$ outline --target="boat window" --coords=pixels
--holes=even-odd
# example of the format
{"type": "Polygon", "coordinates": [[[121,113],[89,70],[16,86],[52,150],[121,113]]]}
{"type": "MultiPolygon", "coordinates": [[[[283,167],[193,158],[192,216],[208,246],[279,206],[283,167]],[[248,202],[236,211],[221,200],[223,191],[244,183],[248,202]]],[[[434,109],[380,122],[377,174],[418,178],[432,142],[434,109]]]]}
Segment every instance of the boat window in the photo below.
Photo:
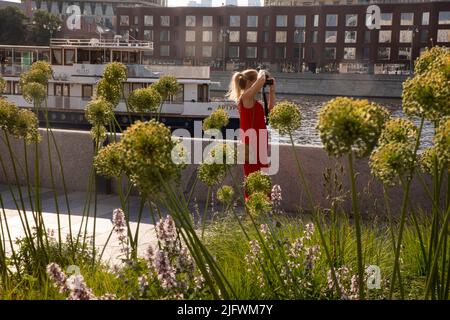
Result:
{"type": "Polygon", "coordinates": [[[5,87],[3,91],[3,94],[7,94],[8,95],[12,94],[12,81],[6,81],[5,83],[5,87]]]}
{"type": "Polygon", "coordinates": [[[197,101],[200,102],[208,102],[209,97],[209,93],[208,86],[207,84],[199,84],[198,87],[197,91],[198,95],[197,101]]]}
{"type": "Polygon", "coordinates": [[[67,65],[73,65],[75,56],[75,50],[71,49],[65,49],[64,52],[64,64],[67,65]]]}
{"type": "Polygon", "coordinates": [[[22,90],[20,84],[20,83],[15,81],[14,83],[13,81],[13,94],[16,95],[20,95],[22,94],[22,90]]]}
{"type": "Polygon", "coordinates": [[[62,50],[60,49],[52,49],[52,64],[55,65],[61,65],[62,63],[62,50]]]}
{"type": "Polygon", "coordinates": [[[169,100],[173,103],[183,103],[184,101],[184,85],[180,84],[179,87],[179,89],[176,94],[169,97],[169,100]]]}
{"type": "Polygon", "coordinates": [[[123,92],[122,99],[127,98],[129,97],[130,89],[130,83],[123,83],[123,92]]]}
{"type": "Polygon", "coordinates": [[[93,86],[91,85],[82,85],[82,99],[85,100],[90,100],[93,95],[93,86]]]}
{"type": "Polygon", "coordinates": [[[130,52],[129,55],[129,63],[134,64],[139,63],[138,58],[138,53],[134,52],[130,52]]]}
{"type": "Polygon", "coordinates": [[[113,51],[113,61],[116,62],[120,62],[121,60],[121,52],[119,51],[113,51]]]}

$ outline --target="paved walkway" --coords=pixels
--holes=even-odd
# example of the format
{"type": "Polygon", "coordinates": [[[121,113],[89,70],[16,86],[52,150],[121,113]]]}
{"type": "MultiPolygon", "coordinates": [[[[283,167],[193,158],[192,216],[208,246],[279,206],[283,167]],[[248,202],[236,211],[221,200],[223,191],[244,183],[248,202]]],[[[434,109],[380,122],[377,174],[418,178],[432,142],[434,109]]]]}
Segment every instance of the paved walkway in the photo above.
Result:
{"type": "MultiPolygon", "coordinates": [[[[59,236],[57,232],[59,226],[64,240],[70,232],[70,224],[73,236],[78,234],[81,226],[83,231],[86,224],[86,215],[83,219],[83,213],[87,196],[85,192],[73,192],[68,194],[69,204],[71,213],[69,222],[69,217],[64,195],[59,195],[57,199],[59,211],[59,223],[53,192],[48,189],[42,189],[41,195],[43,218],[46,229],[54,230],[55,237],[59,236]]],[[[97,217],[95,225],[95,236],[96,246],[100,252],[103,249],[112,230],[112,213],[114,209],[120,207],[119,199],[117,195],[106,195],[102,194],[98,195],[97,208],[97,217]]],[[[0,185],[0,194],[5,211],[1,213],[1,220],[4,221],[4,215],[6,216],[12,240],[24,236],[24,229],[21,222],[22,206],[19,200],[19,191],[17,187],[13,187],[12,190],[18,202],[20,210],[20,215],[15,203],[9,187],[5,185],[0,185]]],[[[151,217],[150,217],[148,206],[144,208],[144,213],[139,227],[138,254],[143,254],[150,243],[155,243],[156,239],[151,217]]],[[[121,253],[120,251],[121,247],[114,233],[110,238],[103,257],[101,258],[106,262],[112,264],[119,262],[121,253]]],[[[138,225],[138,221],[137,214],[139,205],[139,201],[138,197],[130,197],[130,225],[133,232],[135,231],[138,225]]],[[[28,220],[31,228],[34,225],[34,220],[32,214],[27,187],[21,187],[28,220]]],[[[94,227],[94,202],[92,199],[91,203],[87,226],[88,235],[92,236],[94,227]]],[[[11,251],[9,241],[6,244],[7,251],[11,251]]],[[[0,230],[4,235],[7,230],[0,230]]]]}

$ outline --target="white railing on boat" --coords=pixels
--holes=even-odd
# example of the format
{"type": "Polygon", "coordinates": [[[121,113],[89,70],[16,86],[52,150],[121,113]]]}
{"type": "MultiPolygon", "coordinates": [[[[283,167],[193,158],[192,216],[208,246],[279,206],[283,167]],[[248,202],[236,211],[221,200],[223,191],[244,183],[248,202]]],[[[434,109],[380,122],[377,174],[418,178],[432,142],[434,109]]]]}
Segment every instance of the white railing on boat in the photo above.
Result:
{"type": "Polygon", "coordinates": [[[145,49],[149,50],[153,50],[153,42],[149,41],[134,40],[130,40],[126,41],[121,39],[114,39],[114,40],[91,38],[93,39],[71,39],[55,38],[51,38],[50,41],[50,47],[85,47],[108,48],[130,48],[128,47],[145,49]]]}

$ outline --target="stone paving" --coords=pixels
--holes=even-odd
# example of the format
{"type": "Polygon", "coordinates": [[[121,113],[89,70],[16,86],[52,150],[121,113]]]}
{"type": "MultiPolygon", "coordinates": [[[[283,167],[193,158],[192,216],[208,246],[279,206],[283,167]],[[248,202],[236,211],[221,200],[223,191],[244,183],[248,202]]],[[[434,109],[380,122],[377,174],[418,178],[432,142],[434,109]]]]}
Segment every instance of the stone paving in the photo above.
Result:
{"type": "MultiPolygon", "coordinates": [[[[85,227],[87,218],[87,227],[88,235],[92,236],[94,227],[94,202],[92,198],[88,219],[86,213],[83,219],[83,213],[87,196],[85,192],[72,192],[68,194],[69,204],[71,214],[69,217],[64,194],[59,195],[57,199],[59,211],[59,225],[58,222],[58,216],[55,203],[54,194],[50,189],[42,189],[41,192],[43,218],[46,229],[54,230],[55,237],[57,237],[57,231],[59,227],[64,240],[71,230],[74,237],[79,232],[81,225],[83,232],[85,227]]],[[[19,188],[0,185],[0,199],[3,203],[4,212],[1,212],[1,221],[6,216],[12,240],[24,236],[24,229],[21,220],[23,216],[22,204],[19,200],[19,188]],[[15,196],[21,211],[17,210],[11,191],[15,196]]],[[[100,252],[103,249],[112,230],[112,213],[114,209],[120,207],[119,199],[117,195],[111,195],[99,194],[97,200],[97,217],[95,220],[95,236],[96,246],[100,252]]],[[[138,254],[143,254],[150,243],[155,243],[156,239],[154,229],[147,205],[144,209],[144,213],[139,227],[138,254]]],[[[116,237],[112,234],[105,249],[102,259],[106,262],[112,264],[119,262],[121,252],[120,251],[121,247],[116,237]]],[[[139,201],[137,197],[130,197],[130,227],[134,233],[138,225],[138,219],[137,214],[139,205],[139,201]]],[[[30,204],[27,187],[20,187],[22,192],[28,220],[31,228],[34,224],[34,221],[30,204]]],[[[11,250],[9,242],[5,246],[10,253],[11,250]]],[[[0,230],[5,234],[6,230],[2,231],[0,230]]]]}

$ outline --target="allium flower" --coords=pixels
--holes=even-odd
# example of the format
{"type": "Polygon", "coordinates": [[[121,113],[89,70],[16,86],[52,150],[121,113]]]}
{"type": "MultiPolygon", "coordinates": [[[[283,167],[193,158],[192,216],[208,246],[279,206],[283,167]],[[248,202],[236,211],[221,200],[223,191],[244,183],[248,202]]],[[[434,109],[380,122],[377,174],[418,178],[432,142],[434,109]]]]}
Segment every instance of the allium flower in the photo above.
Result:
{"type": "Polygon", "coordinates": [[[319,120],[317,128],[319,131],[321,140],[327,152],[332,155],[338,156],[349,153],[355,148],[359,156],[366,156],[374,149],[377,144],[380,135],[385,123],[388,118],[388,111],[384,108],[364,100],[360,100],[343,97],[338,97],[330,101],[323,107],[319,113],[319,120]]]}
{"type": "Polygon", "coordinates": [[[421,170],[426,173],[430,174],[434,174],[433,172],[434,168],[435,160],[437,160],[438,166],[438,170],[440,171],[444,168],[445,164],[442,160],[439,160],[439,159],[436,146],[432,146],[424,150],[419,156],[419,162],[421,170]]]}
{"type": "Polygon", "coordinates": [[[233,200],[234,195],[234,191],[232,187],[227,185],[225,185],[218,189],[217,194],[217,198],[219,202],[226,204],[231,204],[233,200]]]}
{"type": "Polygon", "coordinates": [[[402,103],[404,112],[408,115],[422,117],[429,120],[434,121],[438,120],[443,117],[450,115],[450,77],[439,70],[431,70],[421,74],[417,74],[411,79],[407,79],[403,84],[402,103]]]}
{"type": "Polygon", "coordinates": [[[151,85],[160,95],[162,99],[162,101],[164,101],[171,95],[175,95],[178,91],[180,87],[179,86],[176,78],[172,76],[163,76],[156,82],[151,85]]]}
{"type": "Polygon", "coordinates": [[[93,140],[97,141],[97,144],[100,145],[106,140],[107,136],[107,130],[105,126],[103,125],[95,125],[91,127],[90,134],[93,140]]]}
{"type": "Polygon", "coordinates": [[[418,136],[418,130],[416,126],[410,120],[402,118],[394,118],[387,121],[383,130],[380,137],[379,142],[380,145],[385,144],[391,142],[397,142],[410,144],[413,146],[415,143],[418,136]]]}
{"type": "Polygon", "coordinates": [[[129,106],[132,111],[144,113],[142,112],[153,112],[157,110],[162,100],[161,96],[157,90],[151,86],[150,87],[138,89],[131,92],[128,101],[129,106]]]}
{"type": "Polygon", "coordinates": [[[33,63],[29,71],[26,72],[20,75],[20,83],[23,89],[26,84],[33,83],[38,83],[46,87],[50,78],[51,79],[53,72],[51,66],[48,62],[42,61],[38,61],[33,63]]]}
{"type": "Polygon", "coordinates": [[[179,176],[179,166],[171,161],[171,153],[176,144],[172,139],[170,129],[163,124],[153,120],[146,122],[142,122],[138,121],[128,128],[123,134],[121,144],[122,142],[124,153],[124,165],[126,172],[130,179],[139,189],[143,193],[150,193],[159,192],[162,188],[162,183],[169,183],[179,176]]]}
{"type": "Polygon", "coordinates": [[[263,193],[267,195],[271,194],[271,182],[270,177],[266,174],[260,171],[255,171],[247,176],[244,181],[244,188],[246,192],[250,195],[254,193],[259,192],[263,193]]]}
{"type": "Polygon", "coordinates": [[[0,74],[0,96],[1,98],[1,93],[3,93],[5,89],[6,85],[6,82],[1,76],[0,74]]]}
{"type": "Polygon", "coordinates": [[[22,89],[22,94],[25,100],[30,103],[34,103],[37,105],[39,105],[44,101],[47,94],[45,86],[37,82],[29,82],[24,85],[22,89]]]}
{"type": "Polygon", "coordinates": [[[100,150],[94,158],[94,168],[98,174],[107,177],[113,177],[117,178],[120,177],[124,170],[123,155],[124,153],[123,146],[120,142],[116,142],[108,145],[100,150]]]}
{"type": "Polygon", "coordinates": [[[215,129],[219,130],[227,126],[229,122],[229,116],[227,112],[222,108],[218,108],[212,112],[208,117],[203,120],[203,130],[207,131],[205,130],[215,129]]]}
{"type": "Polygon", "coordinates": [[[219,184],[223,181],[224,178],[226,173],[226,169],[225,165],[216,163],[203,163],[199,165],[198,170],[198,179],[204,183],[209,186],[211,186],[219,184]]]}
{"type": "Polygon", "coordinates": [[[414,164],[414,153],[410,145],[404,143],[392,142],[380,146],[380,147],[373,152],[370,158],[370,165],[372,174],[385,184],[389,185],[393,185],[397,176],[403,177],[410,174],[414,164]]]}
{"type": "Polygon", "coordinates": [[[109,125],[112,120],[114,116],[113,110],[111,104],[105,100],[100,98],[101,99],[96,99],[89,102],[86,107],[85,116],[88,122],[94,126],[101,125],[109,125]]]}
{"type": "Polygon", "coordinates": [[[111,104],[112,107],[116,107],[119,103],[122,95],[122,85],[120,84],[108,82],[107,80],[103,78],[97,84],[96,90],[96,94],[97,98],[102,99],[106,101],[111,104]]]}
{"type": "Polygon", "coordinates": [[[435,134],[434,141],[436,149],[436,152],[440,162],[447,165],[450,163],[450,116],[441,120],[435,134]]]}
{"type": "Polygon", "coordinates": [[[123,63],[117,62],[114,62],[107,64],[104,70],[103,77],[107,82],[115,84],[119,84],[127,80],[127,71],[126,67],[123,63]]]}
{"type": "Polygon", "coordinates": [[[266,193],[260,192],[255,192],[250,195],[246,203],[246,207],[247,207],[250,214],[251,215],[255,217],[265,214],[271,211],[272,207],[271,203],[266,193]]]}
{"type": "Polygon", "coordinates": [[[300,128],[301,124],[301,114],[299,106],[291,102],[283,101],[275,105],[275,106],[271,111],[269,115],[269,122],[274,129],[279,130],[280,134],[288,134],[293,132],[300,128]]]}
{"type": "Polygon", "coordinates": [[[9,131],[13,125],[18,113],[19,109],[16,105],[3,98],[0,98],[0,129],[7,131],[9,131]]]}
{"type": "Polygon", "coordinates": [[[66,284],[67,278],[67,277],[58,264],[54,263],[50,263],[47,267],[47,273],[50,279],[53,283],[55,287],[59,290],[60,293],[66,293],[70,290],[69,289],[66,284]]]}
{"type": "Polygon", "coordinates": [[[22,138],[27,143],[39,142],[41,137],[39,133],[39,121],[35,113],[26,109],[22,109],[20,108],[17,113],[11,128],[10,129],[10,133],[14,136],[18,138],[22,138]]]}
{"type": "Polygon", "coordinates": [[[420,56],[415,60],[414,70],[416,74],[421,74],[426,72],[430,70],[442,68],[444,63],[443,58],[450,55],[450,51],[448,47],[444,47],[435,46],[431,48],[426,48],[424,52],[422,52],[420,56]]]}

